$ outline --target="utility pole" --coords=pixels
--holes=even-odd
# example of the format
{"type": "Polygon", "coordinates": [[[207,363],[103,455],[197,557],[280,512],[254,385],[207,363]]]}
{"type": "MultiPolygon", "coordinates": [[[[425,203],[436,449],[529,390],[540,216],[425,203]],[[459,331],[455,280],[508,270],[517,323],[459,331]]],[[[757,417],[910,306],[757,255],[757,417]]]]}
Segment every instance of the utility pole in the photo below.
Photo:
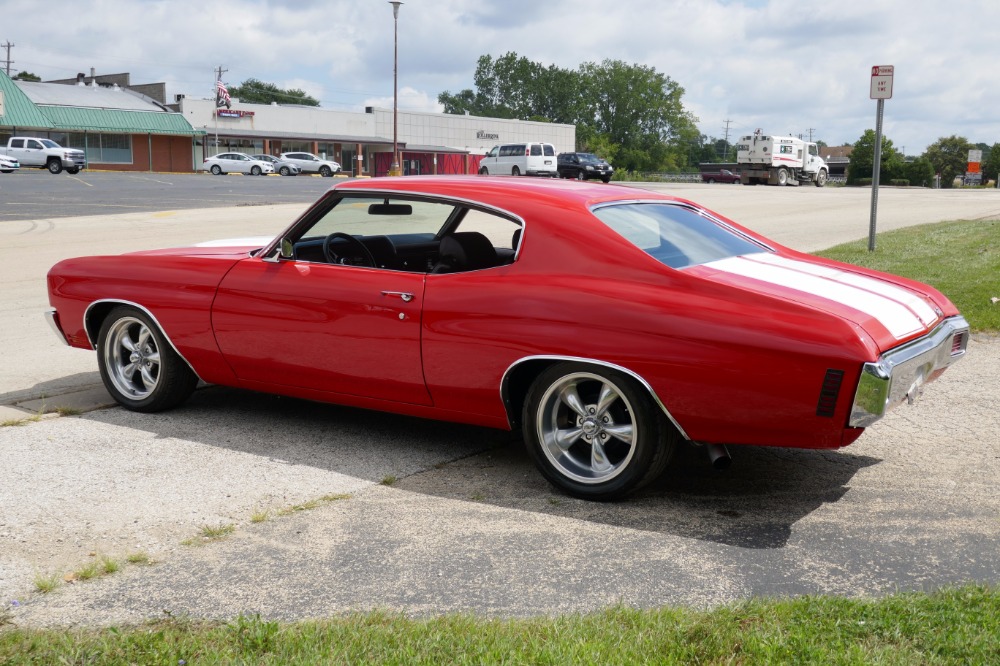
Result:
{"type": "Polygon", "coordinates": [[[724,137],[725,153],[723,157],[724,161],[728,160],[728,138],[731,121],[730,119],[725,120],[724,133],[724,137]]]}
{"type": "Polygon", "coordinates": [[[15,44],[10,43],[9,40],[4,44],[0,45],[7,50],[6,65],[6,73],[9,77],[10,75],[11,64],[14,62],[10,58],[10,50],[15,44]]]}
{"type": "Polygon", "coordinates": [[[815,130],[816,132],[815,128],[808,128],[809,138],[809,142],[812,143],[813,141],[813,134],[815,130]]]}

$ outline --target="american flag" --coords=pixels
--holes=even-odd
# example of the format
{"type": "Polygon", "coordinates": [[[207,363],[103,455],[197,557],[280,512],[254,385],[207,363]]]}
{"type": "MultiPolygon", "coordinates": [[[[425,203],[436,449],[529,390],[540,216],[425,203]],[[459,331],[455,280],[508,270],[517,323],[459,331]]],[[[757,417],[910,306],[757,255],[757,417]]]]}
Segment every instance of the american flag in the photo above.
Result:
{"type": "Polygon", "coordinates": [[[216,104],[217,108],[224,106],[227,108],[231,108],[231,101],[229,93],[224,83],[220,80],[216,82],[216,91],[217,97],[216,104]]]}

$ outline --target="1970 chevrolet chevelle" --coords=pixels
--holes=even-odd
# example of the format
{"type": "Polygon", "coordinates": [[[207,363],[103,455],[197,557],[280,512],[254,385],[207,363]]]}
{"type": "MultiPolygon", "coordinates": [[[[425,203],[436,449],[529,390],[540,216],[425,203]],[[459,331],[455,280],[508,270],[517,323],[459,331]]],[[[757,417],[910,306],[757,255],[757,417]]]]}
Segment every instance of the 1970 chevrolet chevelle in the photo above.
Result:
{"type": "Polygon", "coordinates": [[[50,322],[65,344],[97,351],[99,369],[109,393],[128,410],[157,411],[178,406],[203,382],[430,418],[522,431],[528,450],[544,477],[570,494],[591,499],[617,498],[657,478],[681,442],[699,443],[718,456],[726,443],[826,449],[847,446],[895,404],[915,399],[921,388],[965,353],[969,326],[948,298],[925,284],[806,255],[779,245],[689,201],[622,186],[513,178],[431,176],[350,181],[338,184],[275,238],[208,243],[194,247],[65,260],[49,271],[50,322]]]}

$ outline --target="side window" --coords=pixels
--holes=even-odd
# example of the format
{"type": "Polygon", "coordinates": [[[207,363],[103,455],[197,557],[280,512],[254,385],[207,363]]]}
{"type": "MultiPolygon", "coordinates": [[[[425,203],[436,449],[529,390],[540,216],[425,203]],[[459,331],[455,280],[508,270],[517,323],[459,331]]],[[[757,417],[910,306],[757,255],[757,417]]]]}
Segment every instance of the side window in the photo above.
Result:
{"type": "Polygon", "coordinates": [[[530,156],[542,156],[542,146],[539,144],[530,144],[530,156]]]}
{"type": "Polygon", "coordinates": [[[513,147],[508,145],[506,146],[502,146],[499,151],[499,157],[505,157],[510,156],[513,147]]]}
{"type": "Polygon", "coordinates": [[[456,229],[460,232],[479,232],[488,238],[496,249],[513,249],[514,232],[522,228],[520,224],[503,217],[475,209],[469,209],[456,229]]]}
{"type": "Polygon", "coordinates": [[[42,149],[43,147],[39,142],[32,140],[28,140],[27,145],[28,148],[33,149],[42,149]]]}
{"type": "Polygon", "coordinates": [[[10,143],[10,148],[24,148],[24,139],[12,139],[10,143]]]}

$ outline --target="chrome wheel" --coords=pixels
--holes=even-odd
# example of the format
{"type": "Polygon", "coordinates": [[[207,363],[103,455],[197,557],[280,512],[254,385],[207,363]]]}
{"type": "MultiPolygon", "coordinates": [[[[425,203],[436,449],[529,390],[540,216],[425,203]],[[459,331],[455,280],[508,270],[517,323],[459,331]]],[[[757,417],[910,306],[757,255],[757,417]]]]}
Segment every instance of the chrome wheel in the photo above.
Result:
{"type": "Polygon", "coordinates": [[[133,400],[142,400],[150,396],[157,386],[160,374],[160,351],[152,331],[141,321],[132,317],[124,317],[114,322],[105,339],[103,351],[103,360],[110,380],[121,394],[133,400]]]}
{"type": "Polygon", "coordinates": [[[632,406],[619,386],[608,379],[595,374],[581,372],[567,375],[551,385],[543,395],[536,416],[536,427],[544,455],[560,474],[584,484],[602,483],[614,478],[627,468],[635,453],[635,442],[639,434],[632,406]]]}

